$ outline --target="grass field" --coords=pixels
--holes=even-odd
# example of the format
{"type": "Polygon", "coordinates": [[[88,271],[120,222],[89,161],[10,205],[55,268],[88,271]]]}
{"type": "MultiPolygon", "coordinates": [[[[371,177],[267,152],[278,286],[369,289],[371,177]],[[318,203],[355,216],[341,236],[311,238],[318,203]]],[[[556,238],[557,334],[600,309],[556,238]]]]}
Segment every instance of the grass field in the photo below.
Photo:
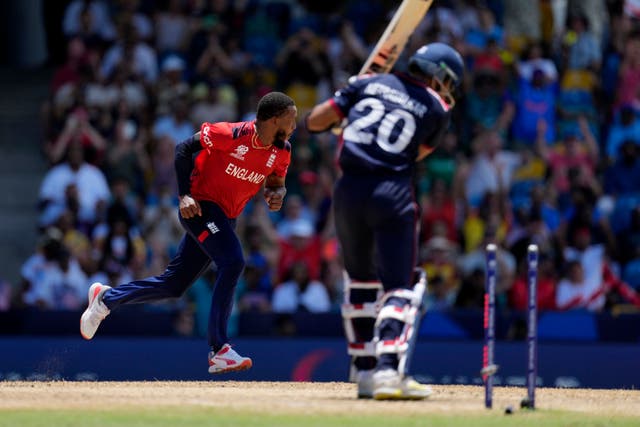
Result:
{"type": "Polygon", "coordinates": [[[640,392],[626,390],[538,389],[538,410],[525,412],[517,407],[525,391],[518,388],[496,387],[494,397],[494,409],[486,410],[483,406],[483,388],[474,386],[434,386],[434,395],[428,400],[416,402],[380,402],[355,399],[355,385],[344,383],[300,383],[211,381],[200,382],[0,382],[0,426],[42,427],[137,426],[187,427],[198,426],[277,426],[281,427],[348,426],[358,427],[385,426],[519,426],[576,426],[640,426],[640,392]],[[510,404],[514,409],[513,415],[505,415],[504,410],[510,404]]]}

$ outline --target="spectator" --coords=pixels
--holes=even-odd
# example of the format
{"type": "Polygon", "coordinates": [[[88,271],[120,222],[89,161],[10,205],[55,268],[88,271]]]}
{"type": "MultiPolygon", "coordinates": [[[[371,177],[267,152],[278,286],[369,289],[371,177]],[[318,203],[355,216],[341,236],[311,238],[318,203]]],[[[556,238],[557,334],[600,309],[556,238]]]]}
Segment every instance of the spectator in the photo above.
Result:
{"type": "Polygon", "coordinates": [[[446,311],[453,307],[456,299],[460,284],[460,279],[455,262],[457,251],[454,244],[445,237],[437,236],[428,240],[424,246],[424,259],[422,266],[427,275],[427,280],[429,288],[426,305],[427,311],[446,311]]]}
{"type": "Polygon", "coordinates": [[[161,116],[170,115],[171,108],[178,99],[186,97],[189,93],[189,87],[184,78],[186,64],[184,60],[178,56],[173,54],[168,56],[162,61],[161,70],[161,74],[156,85],[155,91],[157,100],[156,115],[161,116]]]}
{"type": "Polygon", "coordinates": [[[72,257],[68,250],[62,243],[62,236],[59,230],[52,229],[48,231],[41,246],[43,252],[28,260],[23,266],[23,276],[26,280],[26,286],[23,290],[22,299],[23,303],[29,306],[52,310],[78,310],[83,306],[89,284],[87,278],[76,259],[72,257]]]}
{"type": "Polygon", "coordinates": [[[635,195],[640,195],[640,160],[638,153],[640,146],[631,140],[626,140],[620,147],[618,159],[615,163],[607,168],[604,174],[604,191],[609,195],[615,197],[635,195]]]}
{"type": "Polygon", "coordinates": [[[116,37],[116,32],[109,13],[109,9],[107,3],[101,0],[74,0],[66,7],[62,25],[64,34],[68,37],[80,34],[84,31],[88,31],[92,36],[96,36],[105,41],[113,41],[116,37]]]}
{"type": "MultiPolygon", "coordinates": [[[[556,310],[556,285],[557,279],[555,273],[554,259],[545,252],[540,252],[537,277],[537,306],[539,311],[552,310],[556,310]]],[[[524,311],[528,308],[528,294],[529,290],[528,273],[528,262],[525,255],[518,264],[518,274],[511,289],[508,291],[509,306],[515,310],[524,311]]]]}
{"type": "Polygon", "coordinates": [[[299,227],[311,228],[315,234],[316,233],[313,214],[305,205],[302,198],[299,195],[293,194],[288,197],[287,205],[284,208],[284,217],[277,222],[276,229],[278,236],[282,239],[289,239],[294,231],[294,228],[299,227]]]}
{"type": "Polygon", "coordinates": [[[52,220],[51,216],[67,207],[69,202],[68,196],[70,187],[77,195],[77,218],[80,223],[91,226],[97,222],[99,213],[110,197],[110,191],[103,173],[96,167],[87,163],[83,159],[83,151],[81,145],[73,142],[69,147],[67,153],[67,161],[49,170],[42,181],[39,193],[39,202],[42,209],[42,215],[40,219],[40,226],[50,225],[52,220]]]}
{"type": "Polygon", "coordinates": [[[315,233],[312,225],[309,221],[301,220],[297,220],[292,226],[290,232],[290,236],[280,240],[280,256],[278,262],[278,277],[280,281],[284,281],[285,276],[295,263],[302,262],[306,264],[308,270],[308,274],[311,280],[317,280],[320,276],[320,270],[322,255],[322,244],[321,237],[315,233]]]}
{"type": "Polygon", "coordinates": [[[286,92],[291,94],[303,115],[313,107],[318,99],[323,98],[324,94],[319,92],[321,82],[328,83],[332,81],[332,68],[324,46],[323,39],[318,36],[309,28],[302,28],[296,33],[290,36],[283,48],[278,54],[275,60],[278,72],[279,84],[286,92]]]}
{"type": "Polygon", "coordinates": [[[543,121],[546,125],[542,137],[547,144],[552,144],[555,140],[556,115],[555,110],[557,99],[558,86],[557,82],[550,81],[542,68],[535,68],[531,74],[530,80],[521,75],[517,81],[515,89],[509,101],[508,108],[512,110],[513,118],[511,131],[516,144],[522,144],[526,146],[533,147],[538,139],[539,123],[543,121]]]}
{"type": "Polygon", "coordinates": [[[272,303],[273,311],[277,313],[293,313],[297,311],[304,311],[312,313],[328,312],[331,308],[331,303],[329,295],[325,286],[320,282],[310,278],[308,265],[302,261],[293,263],[285,276],[285,281],[275,287],[272,298],[272,303]]]}
{"type": "Polygon", "coordinates": [[[164,116],[158,117],[153,126],[153,136],[156,138],[168,137],[176,144],[190,137],[196,131],[194,125],[189,120],[188,115],[189,111],[186,98],[181,97],[174,100],[171,113],[164,116]]]}
{"type": "Polygon", "coordinates": [[[521,161],[519,156],[514,152],[502,149],[503,142],[501,137],[496,131],[486,131],[477,137],[473,143],[475,153],[470,166],[465,185],[466,198],[472,206],[477,206],[487,193],[506,193],[510,187],[513,173],[515,169],[521,161]]]}
{"type": "Polygon", "coordinates": [[[71,144],[81,144],[86,160],[93,160],[93,164],[99,164],[106,148],[106,141],[90,122],[88,112],[84,106],[80,105],[73,110],[66,120],[64,129],[57,139],[50,144],[45,145],[45,151],[51,164],[58,164],[67,152],[71,144]]]}
{"type": "Polygon", "coordinates": [[[576,14],[569,17],[568,22],[568,30],[565,35],[563,41],[567,50],[566,65],[568,69],[583,69],[597,71],[600,69],[602,58],[600,43],[589,29],[589,21],[585,15],[576,14]]]}
{"type": "Polygon", "coordinates": [[[632,141],[636,146],[640,146],[640,121],[638,118],[639,113],[631,106],[628,105],[621,108],[618,114],[614,118],[613,122],[610,127],[606,143],[606,152],[607,160],[611,163],[615,162],[620,152],[620,146],[626,141],[632,141]]]}
{"type": "Polygon", "coordinates": [[[121,38],[112,46],[107,50],[102,60],[100,71],[101,78],[109,79],[113,74],[119,64],[124,64],[128,66],[138,78],[148,84],[153,84],[157,80],[158,74],[158,64],[156,52],[148,45],[140,40],[134,27],[130,24],[124,26],[121,38]]]}
{"type": "Polygon", "coordinates": [[[587,279],[583,265],[578,259],[567,263],[565,267],[566,271],[562,278],[557,285],[556,304],[559,310],[577,309],[581,308],[596,312],[601,311],[604,306],[606,300],[605,295],[599,292],[600,283],[587,279]]]}
{"type": "Polygon", "coordinates": [[[190,37],[189,18],[185,12],[185,3],[181,0],[168,0],[166,10],[164,7],[155,14],[155,47],[160,56],[169,53],[177,53],[185,51],[190,37]]]}
{"type": "Polygon", "coordinates": [[[238,285],[237,293],[238,297],[237,304],[237,308],[239,312],[252,312],[265,313],[271,311],[270,289],[265,290],[261,283],[264,276],[264,266],[254,264],[248,260],[241,279],[238,285]]]}
{"type": "Polygon", "coordinates": [[[541,136],[544,134],[545,122],[540,122],[539,136],[537,147],[539,154],[548,165],[551,176],[551,183],[559,193],[559,198],[567,195],[571,188],[571,174],[577,174],[582,181],[590,183],[595,179],[595,169],[599,159],[598,146],[585,118],[581,117],[579,121],[579,131],[575,129],[567,129],[560,144],[554,147],[548,147],[546,140],[541,136]]]}

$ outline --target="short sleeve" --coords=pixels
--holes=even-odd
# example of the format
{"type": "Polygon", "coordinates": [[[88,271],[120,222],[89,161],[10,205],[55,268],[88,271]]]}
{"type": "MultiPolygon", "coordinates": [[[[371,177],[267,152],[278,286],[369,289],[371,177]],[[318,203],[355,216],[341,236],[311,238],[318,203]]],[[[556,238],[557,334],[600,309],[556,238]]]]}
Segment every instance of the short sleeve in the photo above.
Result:
{"type": "Polygon", "coordinates": [[[355,80],[344,87],[335,92],[334,96],[330,101],[333,107],[341,118],[344,118],[353,105],[358,101],[358,95],[363,84],[366,81],[372,76],[366,75],[357,77],[355,80]]]}
{"type": "Polygon", "coordinates": [[[231,140],[228,127],[223,123],[210,123],[206,122],[202,124],[200,131],[201,132],[200,141],[201,147],[209,152],[213,149],[221,149],[223,150],[228,147],[231,140]]]}

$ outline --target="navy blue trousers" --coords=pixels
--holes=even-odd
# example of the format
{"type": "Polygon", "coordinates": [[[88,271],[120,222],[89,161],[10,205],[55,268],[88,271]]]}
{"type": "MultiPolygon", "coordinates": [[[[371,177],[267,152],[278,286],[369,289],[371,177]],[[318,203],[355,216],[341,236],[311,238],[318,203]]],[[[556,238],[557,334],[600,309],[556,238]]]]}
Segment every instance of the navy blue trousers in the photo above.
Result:
{"type": "Polygon", "coordinates": [[[175,256],[161,275],[134,281],[117,286],[105,293],[103,299],[106,306],[112,311],[121,305],[152,302],[180,297],[213,262],[217,265],[217,277],[213,291],[208,330],[208,343],[215,352],[228,342],[227,330],[228,320],[232,309],[235,287],[245,265],[241,244],[235,232],[235,219],[227,218],[219,206],[212,202],[201,201],[202,216],[187,219],[179,218],[186,231],[175,256]]]}
{"type": "MultiPolygon", "coordinates": [[[[380,281],[385,291],[411,287],[416,263],[419,211],[415,199],[411,177],[389,177],[355,176],[344,175],[336,184],[334,195],[334,210],[337,235],[342,247],[345,268],[351,281],[363,282],[380,281]]],[[[395,354],[381,355],[378,360],[368,357],[358,357],[353,361],[357,369],[372,369],[377,362],[378,369],[397,368],[398,360],[395,354]]],[[[359,341],[369,341],[373,339],[374,331],[374,319],[353,319],[354,331],[359,341]]],[[[385,319],[380,326],[380,338],[384,340],[397,338],[401,333],[404,323],[393,319],[385,319]]],[[[350,303],[355,304],[376,301],[376,290],[354,289],[350,293],[350,303]]],[[[406,302],[398,298],[389,298],[387,305],[403,306],[406,302]]]]}
{"type": "Polygon", "coordinates": [[[343,252],[345,268],[352,281],[381,281],[386,291],[397,288],[405,288],[412,284],[413,274],[416,261],[418,227],[418,210],[410,177],[381,178],[344,175],[336,184],[334,195],[334,203],[336,230],[343,252]]]}

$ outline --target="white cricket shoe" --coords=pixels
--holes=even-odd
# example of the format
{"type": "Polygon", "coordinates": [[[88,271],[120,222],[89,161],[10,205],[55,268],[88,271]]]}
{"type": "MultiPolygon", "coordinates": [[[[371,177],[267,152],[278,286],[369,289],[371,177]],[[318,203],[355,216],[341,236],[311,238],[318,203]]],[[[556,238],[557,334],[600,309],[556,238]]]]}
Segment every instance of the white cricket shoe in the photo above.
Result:
{"type": "Polygon", "coordinates": [[[402,377],[397,371],[390,369],[375,372],[373,376],[373,398],[376,400],[421,400],[428,397],[433,393],[430,386],[419,383],[409,376],[402,377]]]}
{"type": "Polygon", "coordinates": [[[83,338],[88,340],[92,339],[102,320],[111,312],[102,301],[102,295],[112,287],[96,282],[91,285],[88,292],[88,304],[87,308],[82,315],[80,321],[80,332],[83,338]]]}
{"type": "Polygon", "coordinates": [[[240,356],[229,344],[225,344],[217,353],[209,352],[209,364],[208,373],[221,373],[245,370],[252,367],[252,360],[249,358],[240,356]]]}
{"type": "Polygon", "coordinates": [[[356,375],[357,389],[357,397],[360,399],[369,399],[373,397],[373,388],[374,390],[373,376],[374,370],[359,370],[356,375]]]}

